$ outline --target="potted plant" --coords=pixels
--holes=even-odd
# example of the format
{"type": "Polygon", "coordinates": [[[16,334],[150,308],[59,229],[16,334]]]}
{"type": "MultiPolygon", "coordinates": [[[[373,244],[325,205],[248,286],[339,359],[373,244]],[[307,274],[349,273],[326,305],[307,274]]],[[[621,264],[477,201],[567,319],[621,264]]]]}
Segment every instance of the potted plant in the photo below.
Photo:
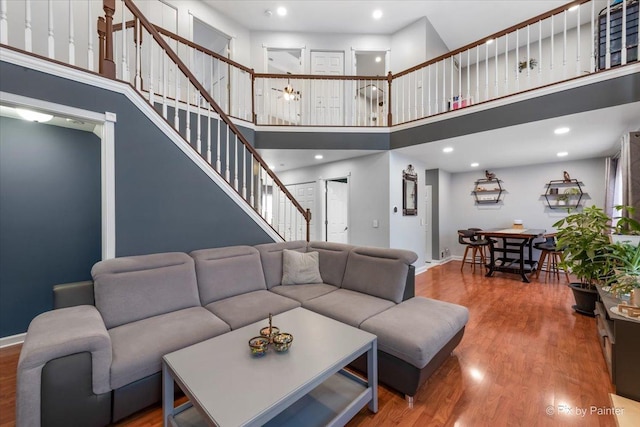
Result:
{"type": "Polygon", "coordinates": [[[557,230],[557,246],[563,249],[563,259],[560,265],[566,270],[571,272],[578,278],[579,282],[568,284],[573,292],[576,303],[573,307],[576,312],[594,317],[595,304],[597,297],[596,284],[602,283],[610,276],[612,267],[611,262],[606,256],[611,250],[609,236],[611,220],[602,209],[595,206],[586,207],[580,212],[576,212],[557,222],[553,225],[557,230]]]}
{"type": "Polygon", "coordinates": [[[640,222],[634,219],[633,216],[635,212],[635,208],[628,206],[623,206],[619,205],[614,207],[621,215],[613,218],[618,220],[617,221],[611,235],[611,242],[614,243],[622,242],[629,243],[636,246],[640,243],[640,222]]]}
{"type": "Polygon", "coordinates": [[[640,306],[640,244],[635,245],[627,243],[616,243],[611,245],[611,250],[608,258],[612,265],[613,275],[607,282],[611,285],[610,291],[619,297],[629,294],[629,303],[632,305],[640,306]]]}

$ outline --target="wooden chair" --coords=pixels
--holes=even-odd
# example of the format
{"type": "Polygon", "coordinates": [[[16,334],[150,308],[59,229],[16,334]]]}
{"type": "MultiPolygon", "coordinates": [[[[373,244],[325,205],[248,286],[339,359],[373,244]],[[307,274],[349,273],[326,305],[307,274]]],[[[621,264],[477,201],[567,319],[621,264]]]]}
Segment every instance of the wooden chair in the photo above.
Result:
{"type": "MultiPolygon", "coordinates": [[[[560,279],[560,269],[559,264],[562,260],[563,250],[557,247],[555,234],[544,235],[545,241],[534,244],[534,248],[539,249],[541,253],[536,274],[536,280],[538,278],[546,260],[545,277],[545,282],[550,275],[555,275],[558,280],[560,279]]],[[[567,271],[563,270],[562,269],[568,284],[570,280],[567,271]]]]}
{"type": "Polygon", "coordinates": [[[464,230],[458,230],[459,243],[466,246],[461,267],[461,271],[462,271],[467,260],[467,255],[470,249],[472,250],[471,259],[472,271],[475,272],[475,266],[479,263],[486,266],[486,259],[485,248],[489,245],[489,241],[480,237],[476,232],[482,229],[466,229],[464,230]]]}

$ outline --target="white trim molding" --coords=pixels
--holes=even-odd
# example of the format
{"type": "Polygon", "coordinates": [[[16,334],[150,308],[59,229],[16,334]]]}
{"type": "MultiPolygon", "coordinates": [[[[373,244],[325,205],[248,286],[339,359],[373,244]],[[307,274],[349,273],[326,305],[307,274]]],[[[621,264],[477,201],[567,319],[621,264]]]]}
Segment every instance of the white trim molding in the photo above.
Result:
{"type": "Polygon", "coordinates": [[[12,346],[23,343],[26,337],[26,333],[22,333],[16,335],[8,336],[0,338],[0,348],[3,348],[12,346]]]}

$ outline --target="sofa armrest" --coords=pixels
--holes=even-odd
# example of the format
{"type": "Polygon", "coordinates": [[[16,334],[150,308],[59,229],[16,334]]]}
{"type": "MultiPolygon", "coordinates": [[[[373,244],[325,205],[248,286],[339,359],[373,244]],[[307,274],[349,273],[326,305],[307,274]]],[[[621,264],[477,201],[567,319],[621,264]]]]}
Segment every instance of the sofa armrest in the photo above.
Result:
{"type": "Polygon", "coordinates": [[[93,281],[81,281],[83,282],[78,282],[55,285],[53,288],[53,303],[54,309],[83,305],[95,305],[93,281]]]}
{"type": "Polygon", "coordinates": [[[42,369],[51,360],[82,352],[91,352],[92,368],[92,385],[94,394],[101,394],[110,391],[110,368],[112,360],[111,341],[100,314],[94,306],[83,305],[74,307],[64,308],[43,313],[33,319],[28,329],[18,362],[16,404],[17,425],[40,426],[42,369]]]}
{"type": "Polygon", "coordinates": [[[402,301],[405,301],[415,296],[415,265],[409,265],[409,269],[407,275],[402,301]]]}

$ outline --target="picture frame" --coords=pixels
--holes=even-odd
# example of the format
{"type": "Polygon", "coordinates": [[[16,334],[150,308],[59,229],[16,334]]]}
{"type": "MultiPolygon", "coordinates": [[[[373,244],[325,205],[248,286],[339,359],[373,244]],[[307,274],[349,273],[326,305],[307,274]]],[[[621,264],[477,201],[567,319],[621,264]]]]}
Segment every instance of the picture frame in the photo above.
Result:
{"type": "Polygon", "coordinates": [[[417,206],[418,179],[417,174],[410,164],[407,169],[403,171],[403,216],[416,216],[418,211],[417,206]]]}

